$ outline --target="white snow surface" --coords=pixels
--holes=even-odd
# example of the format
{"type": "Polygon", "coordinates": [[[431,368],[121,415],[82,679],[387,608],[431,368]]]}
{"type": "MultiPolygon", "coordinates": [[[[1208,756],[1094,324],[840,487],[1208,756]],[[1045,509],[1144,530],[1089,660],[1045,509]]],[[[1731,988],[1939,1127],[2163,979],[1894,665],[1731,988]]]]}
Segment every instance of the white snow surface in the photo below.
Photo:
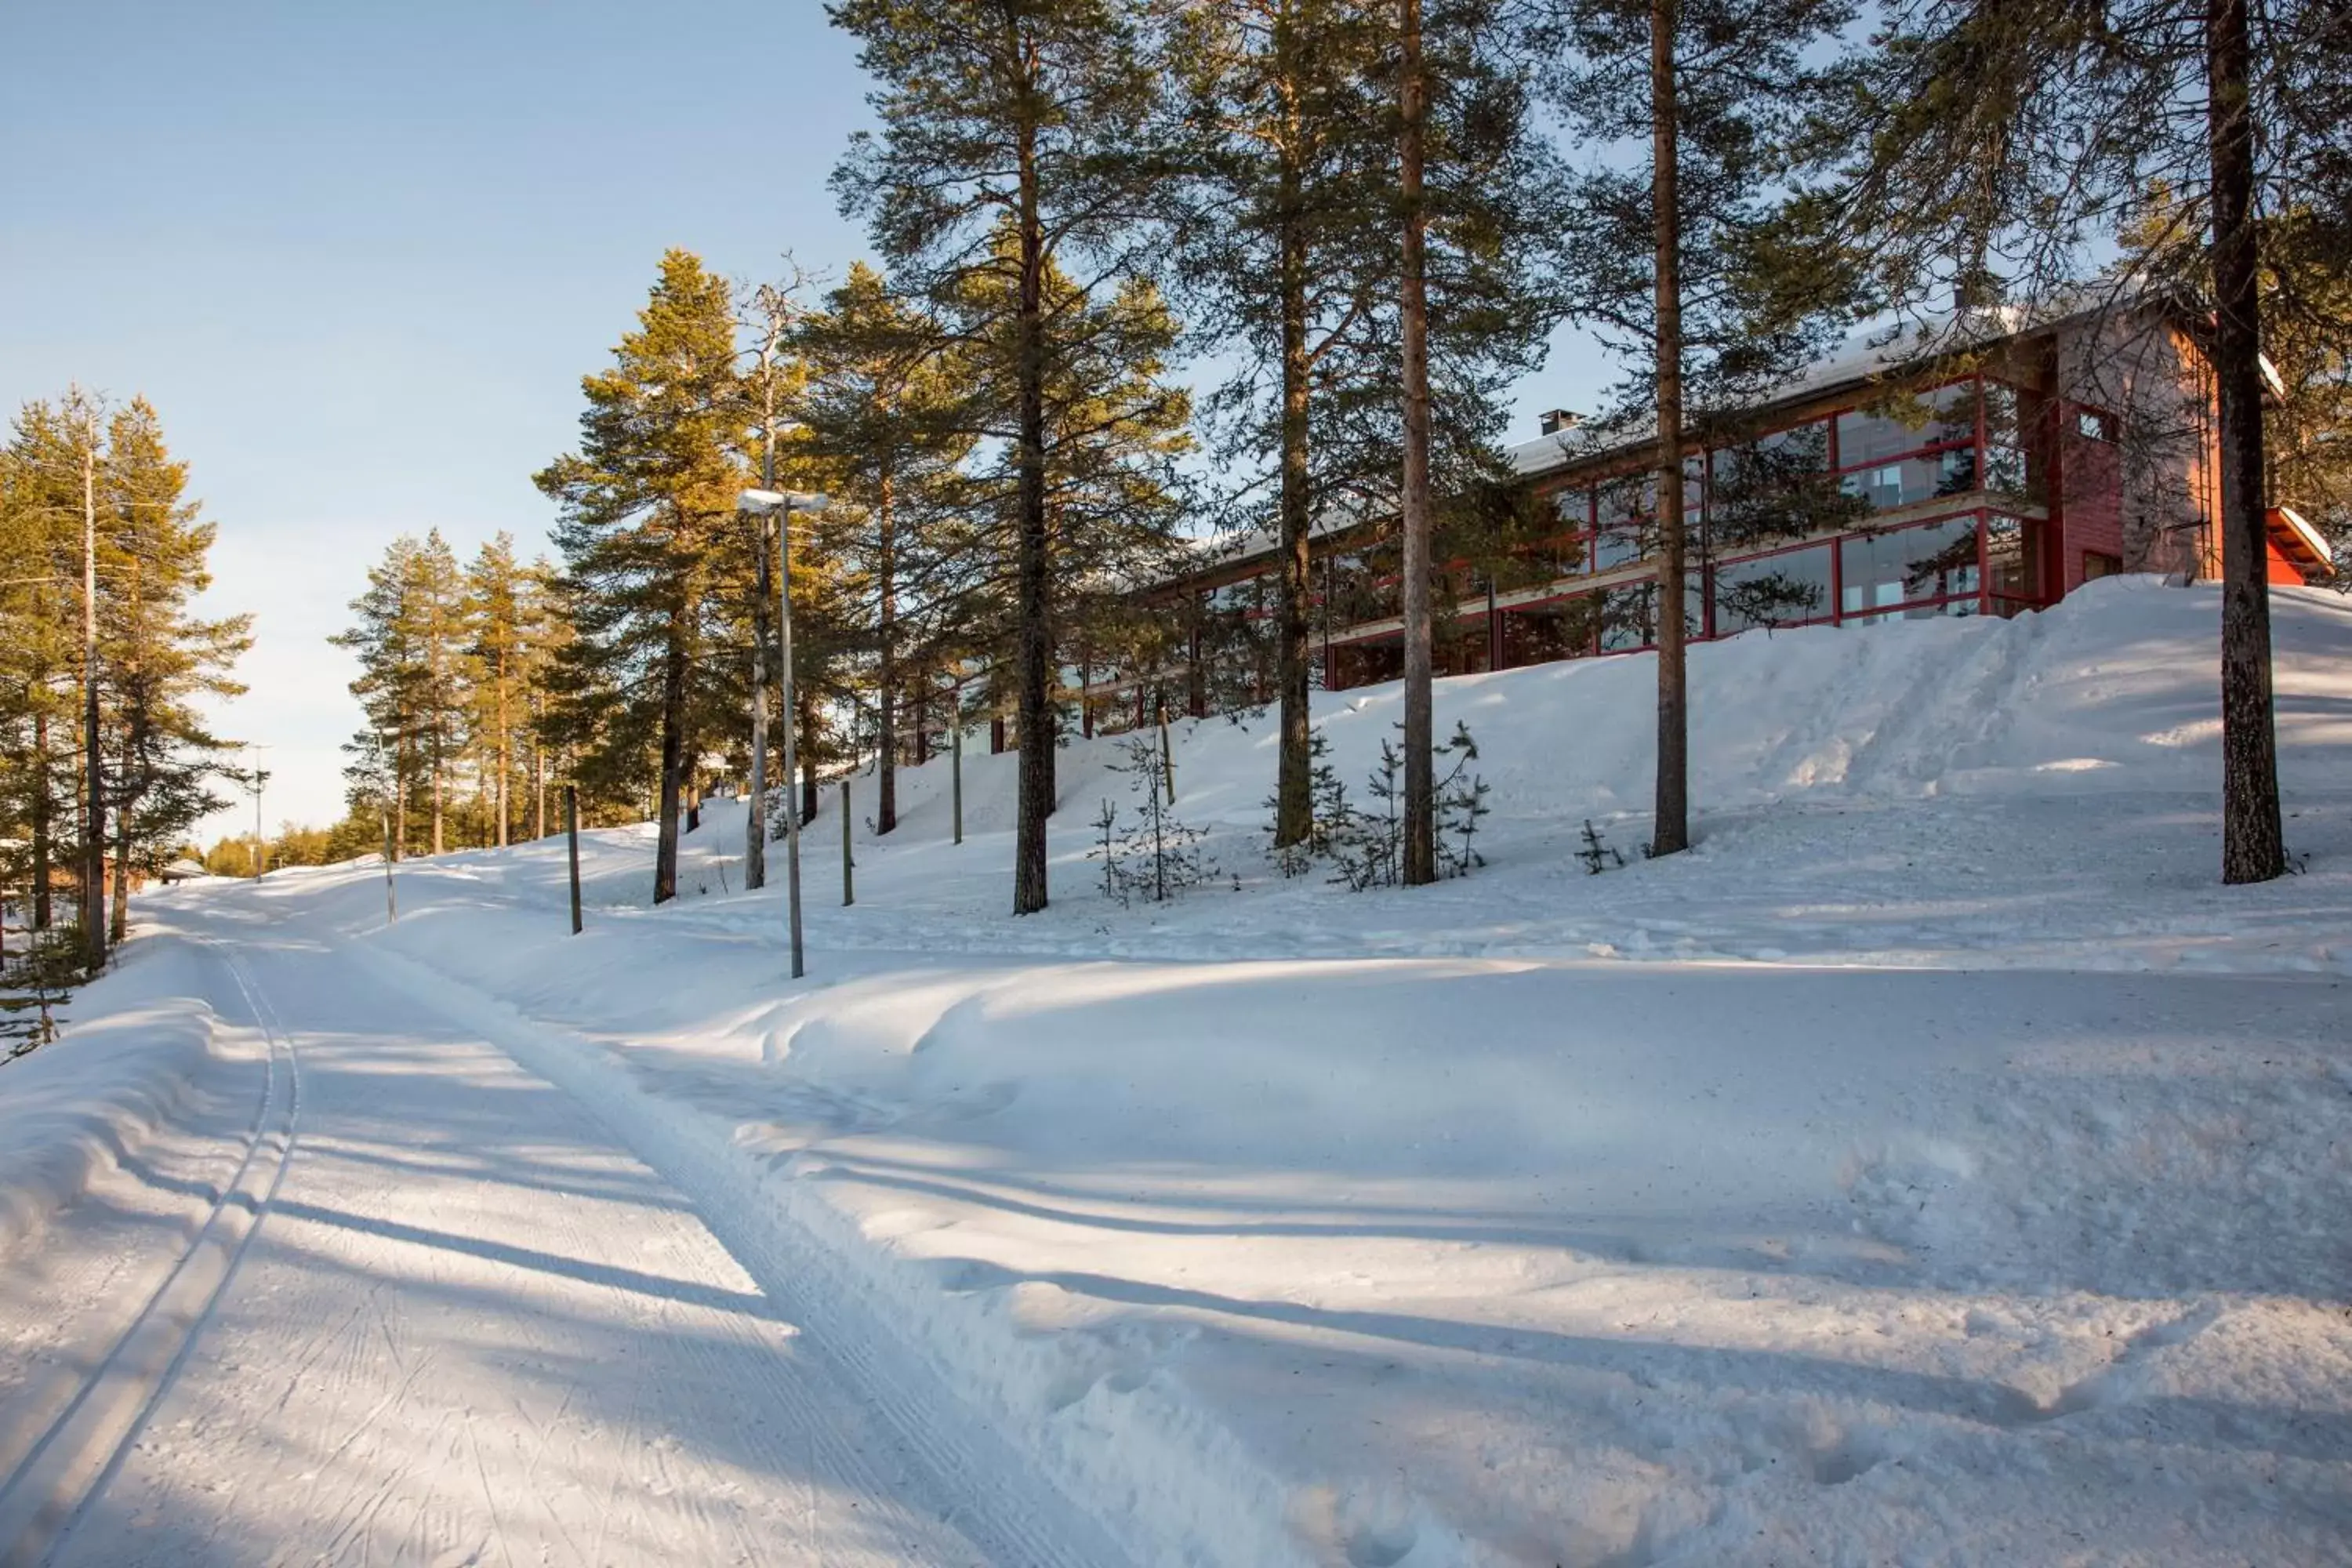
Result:
{"type": "MultiPolygon", "coordinates": [[[[399,922],[385,926],[381,866],[333,868],[152,895],[122,972],[78,998],[69,1039],[0,1070],[0,1179],[14,1189],[0,1288],[0,1533],[77,1563],[375,1561],[1740,1564],[2352,1563],[2352,605],[2320,592],[2275,592],[2282,768],[2299,875],[2252,889],[2218,885],[2216,595],[2121,579],[2035,617],[1749,637],[1695,648],[1696,849],[1642,861],[1653,670],[1644,658],[1581,662],[1443,682],[1438,721],[1471,722],[1494,793],[1481,872],[1434,889],[1364,894],[1271,874],[1260,848],[1273,747],[1265,718],[1177,727],[1178,814],[1204,826],[1225,875],[1171,906],[1120,909],[1096,888],[1085,819],[1129,789],[1109,741],[1062,752],[1052,910],[1009,918],[1011,758],[966,753],[966,843],[948,843],[944,763],[901,773],[899,829],[875,838],[871,779],[856,784],[857,905],[841,909],[837,796],[804,837],[811,977],[783,979],[780,895],[741,891],[742,805],[719,802],[686,846],[680,900],[649,910],[650,828],[583,835],[589,929],[568,933],[560,840],[401,865],[399,922]],[[1587,818],[1631,863],[1593,877],[1570,858],[1587,818]],[[112,1128],[71,1183],[21,1174],[112,1128]]],[[[1336,766],[1359,782],[1397,709],[1390,687],[1317,700],[1336,766]]]]}

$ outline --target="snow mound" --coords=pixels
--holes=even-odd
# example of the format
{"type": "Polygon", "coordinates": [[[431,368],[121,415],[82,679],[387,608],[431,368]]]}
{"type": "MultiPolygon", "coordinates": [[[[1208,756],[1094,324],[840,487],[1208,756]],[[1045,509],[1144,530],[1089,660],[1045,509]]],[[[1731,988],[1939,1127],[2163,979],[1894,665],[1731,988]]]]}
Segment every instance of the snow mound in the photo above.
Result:
{"type": "Polygon", "coordinates": [[[51,1214],[81,1196],[97,1178],[134,1155],[152,1132],[173,1116],[194,1079],[214,1054],[215,1017],[197,982],[198,954],[184,943],[142,941],[126,947],[116,970],[79,991],[60,1009],[68,1020],[58,1041],[0,1068],[0,1258],[37,1238],[51,1214]]]}

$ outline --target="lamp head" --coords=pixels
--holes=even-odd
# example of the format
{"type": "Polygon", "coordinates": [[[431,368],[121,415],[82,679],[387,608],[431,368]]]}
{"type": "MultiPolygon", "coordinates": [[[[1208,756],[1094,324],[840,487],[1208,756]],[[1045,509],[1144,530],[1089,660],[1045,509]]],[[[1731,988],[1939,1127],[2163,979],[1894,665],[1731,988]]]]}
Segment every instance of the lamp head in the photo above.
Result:
{"type": "Polygon", "coordinates": [[[767,515],[783,511],[820,511],[828,506],[828,498],[822,493],[755,489],[744,489],[739,496],[739,510],[757,515],[767,515]]]}

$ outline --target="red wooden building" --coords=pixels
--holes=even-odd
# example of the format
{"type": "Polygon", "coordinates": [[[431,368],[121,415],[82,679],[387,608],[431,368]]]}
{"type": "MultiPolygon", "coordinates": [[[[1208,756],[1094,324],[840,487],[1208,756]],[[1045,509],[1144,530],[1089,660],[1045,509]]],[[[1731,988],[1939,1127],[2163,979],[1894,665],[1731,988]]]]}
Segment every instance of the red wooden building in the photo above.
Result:
{"type": "MultiPolygon", "coordinates": [[[[1684,615],[1691,638],[1719,638],[1762,627],[1832,625],[1862,630],[1904,618],[2021,613],[2047,605],[2092,579],[2120,571],[2218,576],[2212,399],[2203,360],[2179,322],[2154,308],[2074,316],[2025,327],[1992,322],[1958,352],[1920,358],[1865,343],[1818,366],[1772,402],[1691,429],[1685,480],[1689,569],[1684,615]]],[[[1654,644],[1659,613],[1654,567],[1655,479],[1648,438],[1592,442],[1561,415],[1511,456],[1539,510],[1505,542],[1440,568],[1436,667],[1444,675],[1640,649],[1654,644]]],[[[1145,689],[1179,689],[1195,712],[1266,700],[1273,684],[1274,540],[1262,536],[1205,551],[1195,567],[1158,592],[1189,611],[1190,649],[1180,668],[1068,672],[1085,693],[1086,725],[1132,722],[1145,689]]],[[[1401,674],[1400,543],[1392,517],[1319,526],[1312,548],[1321,684],[1335,689],[1401,674]]],[[[2272,510],[2271,581],[2313,583],[2335,571],[2325,540],[2290,508],[2272,510]]]]}

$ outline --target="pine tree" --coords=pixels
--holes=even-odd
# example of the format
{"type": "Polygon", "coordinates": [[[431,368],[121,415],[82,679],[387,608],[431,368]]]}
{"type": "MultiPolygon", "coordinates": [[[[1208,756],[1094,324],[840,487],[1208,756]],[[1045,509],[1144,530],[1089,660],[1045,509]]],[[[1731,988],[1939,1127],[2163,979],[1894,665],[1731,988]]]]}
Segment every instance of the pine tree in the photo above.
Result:
{"type": "Polygon", "coordinates": [[[957,469],[972,447],[940,322],[892,293],[883,275],[860,262],[796,336],[808,380],[795,404],[810,437],[805,450],[838,476],[829,489],[840,515],[827,523],[870,616],[877,780],[875,831],[887,835],[896,827],[901,674],[911,632],[919,640],[939,569],[926,549],[948,530],[933,527],[958,500],[957,469]]]}
{"type": "Polygon", "coordinates": [[[1275,839],[1280,850],[1313,831],[1309,728],[1310,534],[1319,507],[1339,504],[1392,469],[1385,446],[1367,473],[1361,442],[1348,439],[1363,383],[1386,380],[1379,342],[1391,292],[1391,140],[1376,79],[1387,30],[1378,11],[1361,0],[1197,0],[1178,9],[1167,43],[1186,180],[1177,187],[1178,276],[1197,337],[1241,361],[1207,407],[1221,457],[1240,479],[1223,500],[1230,518],[1255,521],[1271,480],[1278,551],[1275,681],[1279,707],[1275,839]]]}
{"type": "Polygon", "coordinates": [[[495,846],[507,846],[512,820],[510,789],[514,775],[514,750],[521,712],[520,699],[527,680],[529,590],[527,571],[515,560],[511,537],[503,531],[479,548],[465,576],[464,597],[468,657],[477,674],[467,725],[482,740],[480,763],[490,772],[495,846]]]}
{"type": "Polygon", "coordinates": [[[154,408],[141,398],[115,414],[108,429],[100,560],[106,592],[101,619],[100,662],[109,691],[114,754],[109,796],[116,870],[110,925],[114,942],[126,936],[129,877],[158,868],[195,824],[222,804],[206,786],[226,771],[226,744],[215,736],[196,707],[200,699],[230,697],[243,691],[227,671],[250,644],[250,616],[205,621],[191,614],[193,602],[210,582],[205,560],[218,531],[184,496],[187,467],[170,457],[154,408]]]}
{"type": "Polygon", "coordinates": [[[36,931],[50,930],[54,918],[52,886],[62,834],[69,829],[78,660],[74,597],[79,582],[79,497],[68,410],[34,402],[19,411],[8,447],[0,455],[0,713],[10,741],[0,759],[6,794],[0,805],[13,838],[23,838],[23,857],[7,867],[11,885],[29,884],[31,920],[36,931]]]}
{"type": "Polygon", "coordinates": [[[1964,304],[2080,302],[2102,247],[2138,231],[2107,292],[2183,299],[2215,377],[2222,565],[2223,880],[2234,883],[2274,879],[2287,868],[2277,789],[2265,551],[2266,471],[2260,359],[2270,309],[2296,303],[2262,291],[2263,224],[2308,205],[2338,256],[2352,233],[2352,153],[2341,128],[2352,92],[2352,13],[2335,0],[2127,0],[2100,7],[1968,0],[1904,0],[1883,10],[1877,47],[1862,62],[1843,112],[1823,119],[1817,143],[1839,176],[1814,193],[1806,214],[1828,270],[1859,271],[1895,310],[1952,296],[1964,304]]]}
{"type": "Polygon", "coordinates": [[[1145,265],[1158,165],[1148,137],[1158,89],[1127,8],[1105,0],[837,0],[828,15],[861,41],[861,66],[879,85],[871,100],[884,129],[859,136],[835,177],[847,209],[870,218],[875,242],[902,287],[947,316],[964,310],[961,337],[975,350],[971,373],[998,396],[1016,487],[1015,668],[1020,753],[1013,909],[1026,914],[1047,905],[1046,824],[1054,801],[1052,506],[1047,469],[1047,387],[1061,363],[1089,346],[1070,310],[1048,304],[1047,268],[1063,265],[1072,306],[1111,297],[1145,265]],[[967,307],[982,299],[992,314],[972,318],[967,307]]]}
{"type": "Polygon", "coordinates": [[[1776,188],[1800,118],[1834,79],[1813,58],[1822,40],[1851,19],[1849,0],[1563,0],[1560,34],[1569,67],[1551,80],[1577,138],[1599,155],[1580,181],[1568,253],[1571,315],[1636,367],[1620,389],[1620,408],[1592,426],[1596,439],[1646,426],[1656,431],[1656,458],[1639,505],[1654,521],[1658,720],[1653,853],[1674,854],[1689,845],[1686,638],[1690,553],[1685,437],[1694,423],[1733,411],[1794,371],[1816,348],[1827,300],[1771,274],[1768,262],[1776,188]],[[1619,161],[1627,143],[1647,142],[1648,159],[1630,169],[1619,161]]]}
{"type": "Polygon", "coordinates": [[[1400,0],[1393,74],[1398,132],[1399,339],[1402,403],[1399,510],[1402,546],[1403,692],[1402,881],[1419,886],[1438,879],[1436,750],[1432,679],[1435,533],[1444,490],[1458,496],[1509,478],[1492,444],[1501,419],[1493,389],[1537,363],[1558,308],[1544,271],[1564,221],[1550,150],[1537,134],[1531,93],[1538,35],[1524,6],[1504,0],[1400,0]],[[1449,427],[1458,452],[1450,473],[1445,444],[1449,427]]]}
{"type": "Polygon", "coordinates": [[[736,496],[747,476],[739,454],[744,404],[737,366],[729,286],[684,250],[666,255],[648,304],[614,352],[614,368],[584,377],[580,451],[560,458],[535,478],[539,487],[563,508],[554,536],[574,589],[577,638],[564,655],[581,671],[572,695],[607,705],[597,740],[608,746],[629,734],[640,715],[658,735],[657,846],[653,898],[656,904],[676,897],[679,808],[695,763],[697,689],[704,682],[705,599],[731,545],[740,570],[751,569],[736,539],[736,496]]]}

